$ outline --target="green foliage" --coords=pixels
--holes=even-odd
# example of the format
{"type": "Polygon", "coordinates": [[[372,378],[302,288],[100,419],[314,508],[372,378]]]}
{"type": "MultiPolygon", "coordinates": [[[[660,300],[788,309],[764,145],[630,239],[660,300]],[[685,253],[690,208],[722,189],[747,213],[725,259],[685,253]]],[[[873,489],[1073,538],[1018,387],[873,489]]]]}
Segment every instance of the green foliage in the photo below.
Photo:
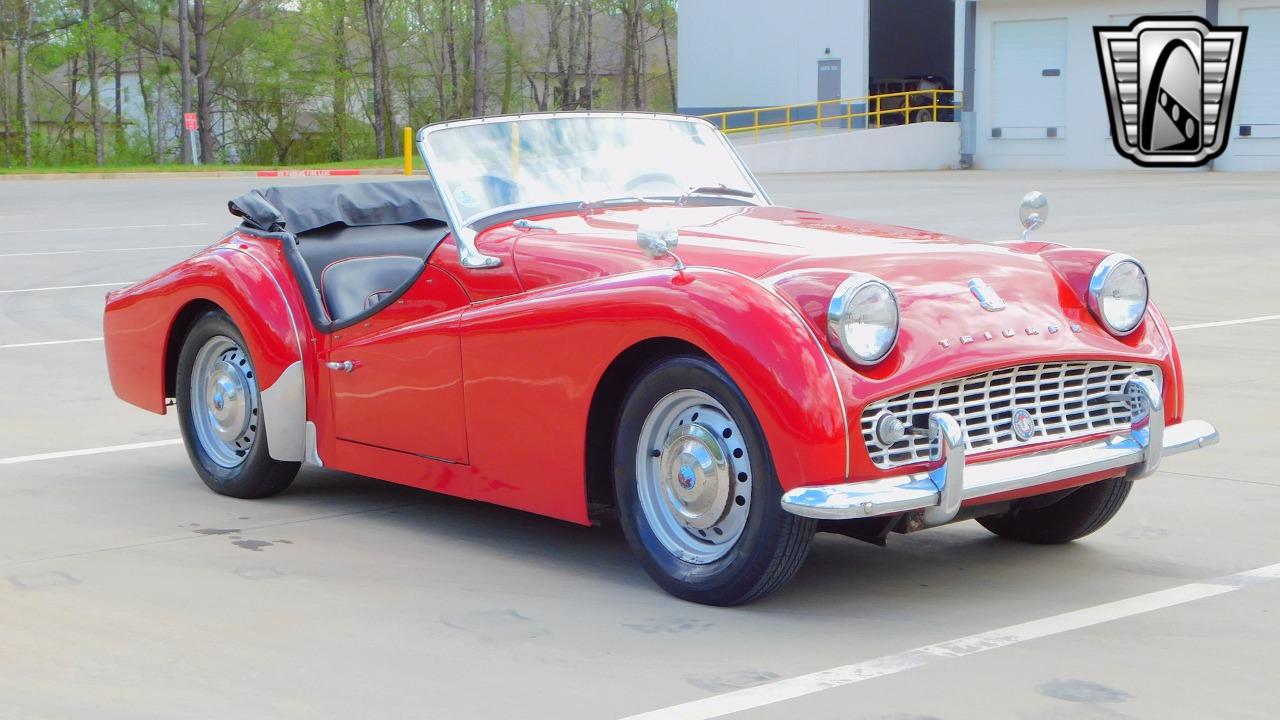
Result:
{"type": "MultiPolygon", "coordinates": [[[[622,45],[622,15],[641,18],[640,45],[631,64],[642,92],[641,109],[672,110],[675,36],[675,0],[485,0],[483,13],[486,60],[483,67],[473,67],[474,0],[203,0],[203,43],[207,50],[207,67],[199,68],[196,0],[186,0],[191,10],[192,111],[197,111],[198,77],[205,77],[208,112],[199,119],[212,135],[212,162],[262,164],[342,162],[376,154],[370,32],[386,46],[389,90],[388,154],[399,155],[400,128],[472,115],[473,84],[482,76],[486,112],[556,109],[564,85],[572,102],[586,86],[595,89],[594,110],[636,107],[622,92],[619,56],[622,45]],[[371,30],[364,14],[369,1],[381,6],[382,25],[371,30]],[[586,29],[590,24],[594,50],[588,69],[586,29]]],[[[118,166],[179,161],[182,83],[175,0],[95,0],[93,31],[76,0],[0,0],[0,165],[22,165],[24,137],[17,94],[17,47],[24,42],[28,50],[27,98],[33,166],[92,164],[95,153],[87,73],[89,48],[96,48],[99,67],[98,115],[102,123],[106,165],[118,166]],[[115,78],[121,77],[120,124],[116,123],[115,78]],[[19,20],[30,11],[30,32],[19,20]]]]}

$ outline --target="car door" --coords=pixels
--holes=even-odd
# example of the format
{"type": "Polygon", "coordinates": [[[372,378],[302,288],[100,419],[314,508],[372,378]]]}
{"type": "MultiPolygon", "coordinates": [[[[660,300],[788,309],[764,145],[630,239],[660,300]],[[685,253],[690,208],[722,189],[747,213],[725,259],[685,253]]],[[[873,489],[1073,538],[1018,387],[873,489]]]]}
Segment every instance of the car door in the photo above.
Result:
{"type": "Polygon", "coordinates": [[[456,463],[468,463],[463,396],[459,319],[469,300],[465,291],[449,274],[428,264],[412,286],[400,297],[369,318],[330,335],[321,366],[329,377],[335,432],[338,439],[456,463]]]}

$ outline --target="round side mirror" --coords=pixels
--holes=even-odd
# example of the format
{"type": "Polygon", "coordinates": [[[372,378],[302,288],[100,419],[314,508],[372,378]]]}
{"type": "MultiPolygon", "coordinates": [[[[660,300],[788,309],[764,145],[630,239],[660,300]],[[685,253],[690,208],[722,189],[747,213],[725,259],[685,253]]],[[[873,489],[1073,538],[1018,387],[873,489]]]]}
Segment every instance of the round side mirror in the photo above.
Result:
{"type": "Polygon", "coordinates": [[[1032,231],[1043,225],[1048,220],[1048,204],[1046,196],[1038,191],[1031,191],[1024,196],[1020,204],[1019,211],[1020,221],[1026,232],[1032,231]]]}
{"type": "Polygon", "coordinates": [[[650,257],[656,259],[661,258],[672,253],[678,244],[678,232],[673,227],[664,227],[662,228],[640,228],[637,232],[637,245],[650,257]]]}

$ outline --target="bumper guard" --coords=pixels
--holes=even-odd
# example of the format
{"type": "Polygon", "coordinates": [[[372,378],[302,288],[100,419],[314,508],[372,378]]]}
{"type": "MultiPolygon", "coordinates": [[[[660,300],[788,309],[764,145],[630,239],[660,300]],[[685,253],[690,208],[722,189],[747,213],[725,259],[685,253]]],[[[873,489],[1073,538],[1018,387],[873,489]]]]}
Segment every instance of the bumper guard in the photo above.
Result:
{"type": "Polygon", "coordinates": [[[963,502],[1106,471],[1125,469],[1126,479],[1135,480],[1154,473],[1162,457],[1217,444],[1218,432],[1208,421],[1190,420],[1165,428],[1160,388],[1149,379],[1133,375],[1126,379],[1123,396],[1109,399],[1114,402],[1136,400],[1142,409],[1128,431],[1107,438],[1069,447],[966,466],[964,437],[960,425],[949,413],[933,413],[928,420],[933,470],[869,481],[797,488],[783,494],[782,508],[796,515],[821,519],[848,519],[874,517],[923,509],[925,527],[944,524],[955,518],[963,502]]]}

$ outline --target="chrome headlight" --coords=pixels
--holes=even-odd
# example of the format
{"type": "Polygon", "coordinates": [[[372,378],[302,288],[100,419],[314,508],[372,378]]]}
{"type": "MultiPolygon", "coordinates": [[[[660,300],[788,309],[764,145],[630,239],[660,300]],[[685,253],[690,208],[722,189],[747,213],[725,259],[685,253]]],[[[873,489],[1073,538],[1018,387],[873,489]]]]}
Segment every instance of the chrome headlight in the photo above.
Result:
{"type": "Polygon", "coordinates": [[[828,337],[833,347],[850,362],[859,365],[872,365],[883,359],[895,345],[899,328],[899,309],[895,294],[885,282],[869,275],[857,274],[847,279],[838,286],[829,304],[827,319],[828,337]]]}
{"type": "Polygon", "coordinates": [[[1141,264],[1131,257],[1121,254],[1112,254],[1103,259],[1096,267],[1089,283],[1088,304],[1092,313],[1113,335],[1122,336],[1130,334],[1139,326],[1146,312],[1149,295],[1147,275],[1141,264]]]}

